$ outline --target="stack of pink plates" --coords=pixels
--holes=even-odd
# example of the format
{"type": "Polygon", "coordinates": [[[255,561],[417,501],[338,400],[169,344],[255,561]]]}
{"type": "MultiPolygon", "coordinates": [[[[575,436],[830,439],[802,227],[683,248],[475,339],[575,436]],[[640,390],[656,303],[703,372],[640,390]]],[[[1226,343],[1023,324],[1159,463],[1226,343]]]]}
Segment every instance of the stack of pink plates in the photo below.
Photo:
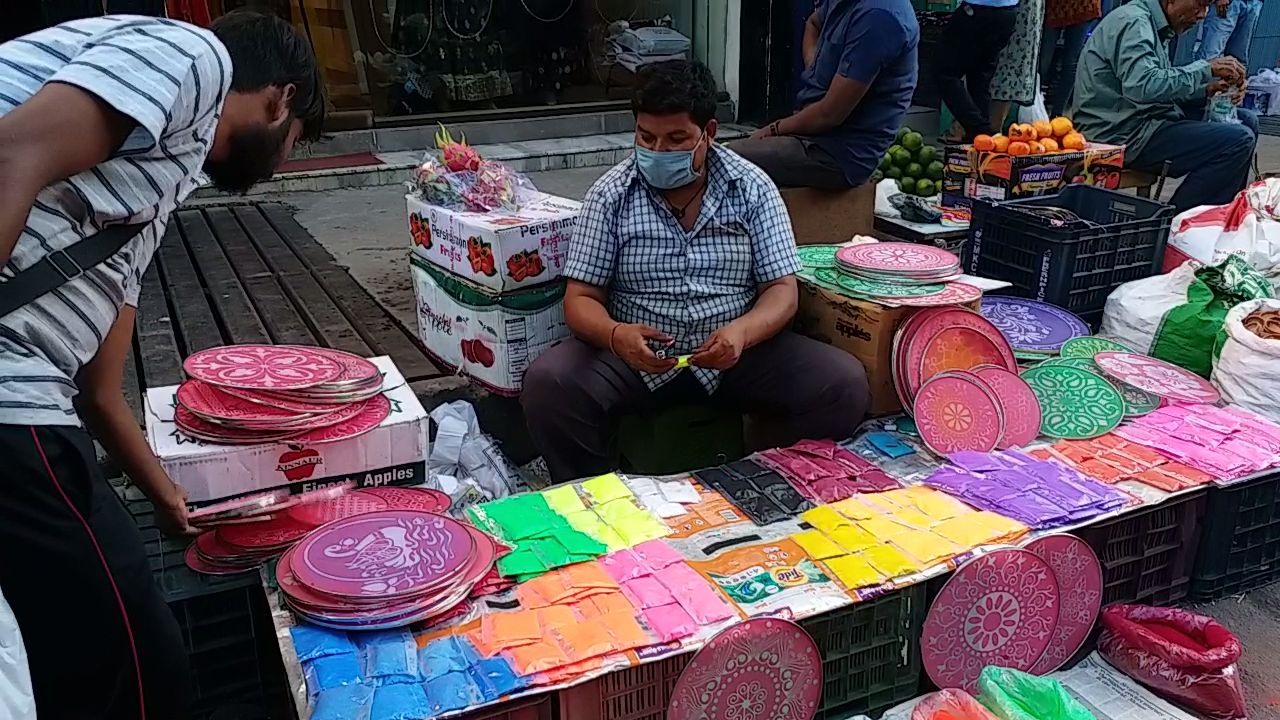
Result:
{"type": "Polygon", "coordinates": [[[446,512],[451,504],[448,495],[435,489],[387,487],[351,490],[352,484],[347,483],[298,495],[290,495],[285,491],[258,494],[199,509],[188,514],[192,526],[212,529],[201,534],[188,549],[185,557],[187,565],[197,572],[216,575],[231,574],[252,570],[265,561],[282,553],[313,530],[327,523],[366,513],[400,509],[425,510],[429,512],[446,512]]]}
{"type": "Polygon", "coordinates": [[[454,614],[494,565],[498,552],[496,543],[483,532],[442,515],[419,510],[386,510],[344,518],[320,527],[285,552],[277,566],[277,581],[289,607],[308,621],[327,627],[349,630],[383,629],[439,620],[454,614]]]}
{"type": "Polygon", "coordinates": [[[292,346],[242,345],[210,348],[188,356],[183,366],[190,379],[178,387],[174,422],[184,434],[203,441],[224,444],[249,444],[284,441],[306,444],[331,442],[357,436],[374,428],[390,414],[390,403],[381,393],[383,379],[376,365],[361,357],[330,349],[292,346]]]}

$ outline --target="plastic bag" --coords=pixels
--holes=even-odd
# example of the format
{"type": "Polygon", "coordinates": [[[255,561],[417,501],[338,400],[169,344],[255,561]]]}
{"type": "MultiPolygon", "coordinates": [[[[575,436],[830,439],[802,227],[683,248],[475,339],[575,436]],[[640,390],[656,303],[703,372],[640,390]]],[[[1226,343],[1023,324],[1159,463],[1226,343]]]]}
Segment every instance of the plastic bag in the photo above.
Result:
{"type": "Polygon", "coordinates": [[[312,720],[370,720],[371,702],[374,691],[373,686],[359,684],[332,688],[319,693],[313,704],[312,720]]]}
{"type": "Polygon", "coordinates": [[[418,648],[412,634],[406,629],[359,633],[357,642],[362,668],[362,675],[376,686],[419,681],[418,648]]]}
{"type": "Polygon", "coordinates": [[[1241,124],[1231,93],[1219,92],[1213,95],[1206,104],[1203,121],[1211,123],[1241,124]]]}
{"type": "Polygon", "coordinates": [[[1238,639],[1225,627],[1208,617],[1180,609],[1132,605],[1112,605],[1103,610],[1101,620],[1102,630],[1098,643],[1099,651],[1107,661],[1140,683],[1172,700],[1217,720],[1244,720],[1247,715],[1239,673],[1235,664],[1243,651],[1238,639]]]}
{"type": "Polygon", "coordinates": [[[524,486],[518,472],[505,457],[492,437],[482,432],[474,409],[467,401],[455,401],[438,406],[429,413],[437,428],[437,433],[431,447],[429,467],[432,483],[439,489],[449,494],[453,500],[452,510],[459,511],[472,503],[504,497],[524,486]]]}
{"type": "Polygon", "coordinates": [[[1221,349],[1211,377],[1213,384],[1219,388],[1225,401],[1252,411],[1280,423],[1280,340],[1264,339],[1243,326],[1243,319],[1256,310],[1280,310],[1280,300],[1264,299],[1241,303],[1228,312],[1220,335],[1221,349]]]}
{"type": "Polygon", "coordinates": [[[1016,670],[994,666],[988,666],[982,670],[978,681],[979,701],[1001,720],[1097,720],[1095,716],[1077,700],[1056,679],[1035,676],[1016,670]]]}
{"type": "Polygon", "coordinates": [[[1271,285],[1237,256],[1231,256],[1221,263],[1197,268],[1189,262],[1169,273],[1123,284],[1107,298],[1100,334],[1129,346],[1135,350],[1180,366],[1207,378],[1212,370],[1217,337],[1228,311],[1240,302],[1272,296],[1271,285]]]}
{"type": "Polygon", "coordinates": [[[1035,98],[1031,105],[1024,106],[1020,106],[1018,110],[1018,121],[1021,123],[1033,123],[1037,121],[1046,121],[1050,120],[1044,96],[1038,76],[1037,75],[1036,89],[1037,87],[1035,98]]]}
{"type": "Polygon", "coordinates": [[[1168,271],[1189,259],[1206,264],[1218,263],[1233,254],[1242,257],[1249,266],[1274,282],[1280,278],[1280,178],[1270,178],[1248,185],[1228,205],[1195,207],[1174,217],[1164,261],[1164,270],[1168,271]]]}
{"type": "Polygon", "coordinates": [[[994,716],[980,703],[965,691],[958,689],[945,689],[922,697],[912,712],[910,720],[995,720],[994,716]]]}

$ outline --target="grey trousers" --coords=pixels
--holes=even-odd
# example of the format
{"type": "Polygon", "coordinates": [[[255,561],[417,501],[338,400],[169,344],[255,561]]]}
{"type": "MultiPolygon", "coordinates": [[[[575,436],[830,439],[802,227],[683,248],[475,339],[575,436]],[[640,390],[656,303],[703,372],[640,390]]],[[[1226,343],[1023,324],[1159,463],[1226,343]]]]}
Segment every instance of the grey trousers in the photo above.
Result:
{"type": "Polygon", "coordinates": [[[650,391],[639,373],[612,354],[572,337],[541,354],[525,373],[521,400],[532,439],[546,460],[553,482],[563,482],[613,471],[617,423],[624,414],[655,411],[669,405],[706,402],[751,415],[762,415],[777,436],[768,438],[770,445],[785,446],[802,439],[843,439],[852,435],[869,407],[869,387],[863,366],[857,359],[839,349],[786,330],[771,339],[745,351],[737,364],[722,374],[720,385],[710,397],[690,372],[685,372],[655,391],[650,391]]]}
{"type": "Polygon", "coordinates": [[[730,143],[728,147],[759,167],[780,187],[811,187],[823,190],[842,190],[852,187],[843,170],[829,153],[814,141],[805,137],[783,135],[757,139],[747,138],[730,143]]]}

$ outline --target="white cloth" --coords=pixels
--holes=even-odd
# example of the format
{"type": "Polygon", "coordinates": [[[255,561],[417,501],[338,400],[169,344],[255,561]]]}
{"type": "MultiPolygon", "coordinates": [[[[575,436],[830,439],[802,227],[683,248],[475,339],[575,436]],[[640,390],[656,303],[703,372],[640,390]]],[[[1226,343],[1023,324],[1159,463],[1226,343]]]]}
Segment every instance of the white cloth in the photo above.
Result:
{"type": "Polygon", "coordinates": [[[31,720],[36,719],[36,711],[25,649],[17,621],[2,594],[0,594],[0,718],[31,720]]]}

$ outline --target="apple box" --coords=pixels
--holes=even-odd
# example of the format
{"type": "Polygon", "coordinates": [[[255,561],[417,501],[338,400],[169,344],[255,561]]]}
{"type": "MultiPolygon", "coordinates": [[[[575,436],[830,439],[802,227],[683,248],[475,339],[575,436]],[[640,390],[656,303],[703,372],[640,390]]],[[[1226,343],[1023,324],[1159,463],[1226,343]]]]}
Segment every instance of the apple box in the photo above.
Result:
{"type": "Polygon", "coordinates": [[[942,184],[942,207],[959,219],[969,221],[973,198],[980,198],[996,201],[1055,194],[1068,184],[1085,183],[1110,189],[1118,188],[1124,161],[1124,147],[1089,142],[1084,150],[1017,156],[991,151],[978,151],[970,145],[947,146],[944,153],[944,178],[942,184]]]}
{"type": "Polygon", "coordinates": [[[426,461],[429,455],[428,416],[416,396],[389,357],[370,358],[384,374],[384,394],[391,402],[391,413],[378,427],[360,436],[325,444],[303,445],[283,442],[254,445],[220,445],[197,440],[178,432],[173,420],[177,386],[149,388],[146,393],[146,432],[148,441],[170,478],[187,491],[190,503],[198,505],[251,493],[284,488],[299,493],[354,479],[358,487],[421,484],[427,480],[426,461]]]}
{"type": "Polygon", "coordinates": [[[412,263],[420,339],[437,364],[465,375],[494,394],[513,396],[520,393],[524,371],[539,354],[569,334],[563,311],[564,281],[496,294],[486,291],[415,256],[412,263]]]}
{"type": "Polygon", "coordinates": [[[518,212],[495,211],[487,213],[453,210],[429,204],[410,193],[406,197],[410,233],[415,256],[489,290],[499,292],[546,283],[560,277],[568,244],[581,207],[578,201],[544,194],[522,206],[518,212]]]}

